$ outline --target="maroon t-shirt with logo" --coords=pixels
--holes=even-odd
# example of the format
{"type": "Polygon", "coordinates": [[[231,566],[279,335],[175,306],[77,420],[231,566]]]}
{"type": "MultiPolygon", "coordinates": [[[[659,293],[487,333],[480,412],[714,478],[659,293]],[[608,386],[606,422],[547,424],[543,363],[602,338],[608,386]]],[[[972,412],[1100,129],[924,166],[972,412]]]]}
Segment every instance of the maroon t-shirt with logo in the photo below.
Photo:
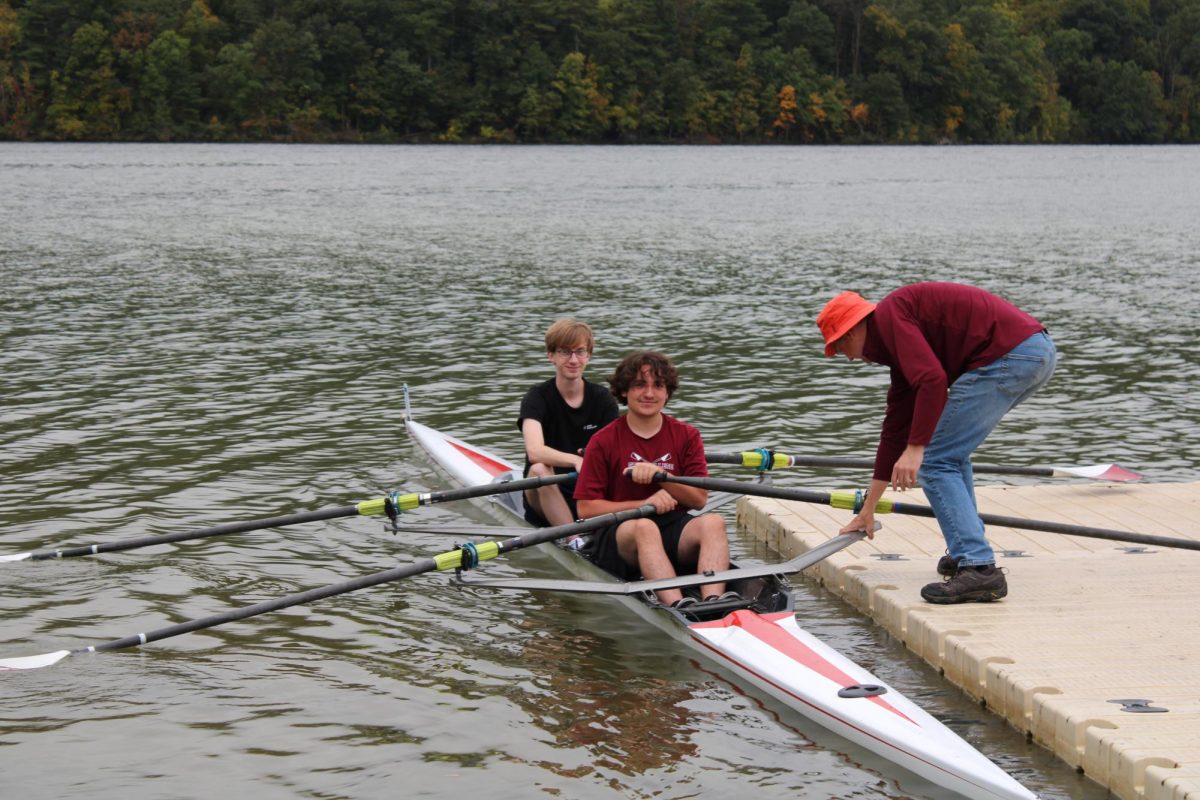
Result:
{"type": "Polygon", "coordinates": [[[674,475],[704,477],[708,475],[706,458],[700,433],[696,428],[664,414],[662,427],[653,437],[644,438],[631,431],[624,415],[594,434],[586,449],[574,492],[575,500],[605,500],[616,502],[644,500],[662,488],[659,483],[639,484],[625,476],[625,470],[640,462],[649,462],[674,475]]]}

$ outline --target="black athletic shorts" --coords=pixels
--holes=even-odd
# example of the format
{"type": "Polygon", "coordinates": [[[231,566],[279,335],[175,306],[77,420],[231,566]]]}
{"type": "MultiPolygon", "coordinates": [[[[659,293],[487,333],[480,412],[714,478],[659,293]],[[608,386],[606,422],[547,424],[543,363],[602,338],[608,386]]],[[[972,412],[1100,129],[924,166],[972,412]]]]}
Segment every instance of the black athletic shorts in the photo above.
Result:
{"type": "MultiPolygon", "coordinates": [[[[619,553],[616,538],[617,524],[600,529],[593,537],[592,560],[604,570],[623,580],[636,580],[641,577],[635,569],[624,562],[619,553]]],[[[694,518],[689,512],[677,509],[649,519],[658,525],[663,542],[664,549],[670,561],[679,571],[678,548],[684,527],[694,518]]]]}
{"type": "MultiPolygon", "coordinates": [[[[524,505],[524,517],[527,522],[536,527],[550,527],[549,521],[541,514],[523,497],[524,505]]],[[[578,519],[576,502],[573,496],[574,479],[558,486],[574,520],[578,519]]]]}

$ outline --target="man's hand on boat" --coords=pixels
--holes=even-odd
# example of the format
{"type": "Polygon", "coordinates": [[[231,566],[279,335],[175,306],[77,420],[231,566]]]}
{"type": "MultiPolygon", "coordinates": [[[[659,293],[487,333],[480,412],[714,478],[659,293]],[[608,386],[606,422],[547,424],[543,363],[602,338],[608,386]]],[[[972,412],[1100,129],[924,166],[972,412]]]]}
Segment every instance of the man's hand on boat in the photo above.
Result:
{"type": "Polygon", "coordinates": [[[879,531],[882,527],[881,523],[874,520],[873,514],[865,510],[853,519],[852,522],[839,531],[839,535],[865,534],[868,539],[873,539],[875,532],[879,531]]]}
{"type": "Polygon", "coordinates": [[[845,526],[839,530],[839,534],[844,535],[865,532],[868,539],[874,539],[874,532],[881,527],[879,523],[874,520],[874,509],[865,509],[860,512],[845,526]]]}

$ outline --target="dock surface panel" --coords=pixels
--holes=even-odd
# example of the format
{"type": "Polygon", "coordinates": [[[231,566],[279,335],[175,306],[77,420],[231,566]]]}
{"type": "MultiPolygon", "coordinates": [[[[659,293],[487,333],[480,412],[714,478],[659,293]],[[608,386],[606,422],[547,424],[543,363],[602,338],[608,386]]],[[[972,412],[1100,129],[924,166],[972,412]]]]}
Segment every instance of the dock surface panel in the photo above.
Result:
{"type": "MultiPolygon", "coordinates": [[[[883,527],[874,540],[857,543],[804,572],[875,621],[972,697],[1123,800],[1200,800],[1200,551],[989,526],[987,534],[1008,579],[1009,596],[1000,602],[937,606],[921,600],[920,587],[939,579],[934,566],[946,547],[933,518],[878,514],[883,527]],[[1127,712],[1131,700],[1166,712],[1127,712]]],[[[1200,541],[1200,483],[977,486],[979,512],[1200,541]]],[[[738,524],[789,559],[818,545],[850,520],[851,513],[826,506],[745,496],[738,502],[738,524]]],[[[927,505],[921,491],[885,494],[885,499],[927,505]]]]}

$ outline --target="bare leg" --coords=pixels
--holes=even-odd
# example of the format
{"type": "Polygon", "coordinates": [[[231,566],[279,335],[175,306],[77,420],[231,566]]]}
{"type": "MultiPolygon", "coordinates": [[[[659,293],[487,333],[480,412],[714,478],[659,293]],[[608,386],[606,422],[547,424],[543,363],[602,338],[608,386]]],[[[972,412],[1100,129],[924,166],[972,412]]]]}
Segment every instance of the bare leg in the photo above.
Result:
{"type": "MultiPolygon", "coordinates": [[[[636,519],[621,524],[616,531],[618,551],[624,561],[631,566],[637,568],[645,579],[652,580],[674,577],[676,573],[663,547],[661,534],[657,525],[650,519],[636,519]]],[[[668,589],[655,592],[658,600],[667,606],[682,598],[682,592],[678,589],[668,589]]]]}
{"type": "MultiPolygon", "coordinates": [[[[696,563],[696,571],[700,574],[708,571],[717,572],[729,569],[729,551],[727,533],[724,520],[719,514],[704,514],[688,522],[682,533],[678,549],[678,556],[681,563],[696,563]]],[[[702,598],[721,595],[725,590],[725,583],[703,584],[700,593],[702,598]]]]}
{"type": "MultiPolygon", "coordinates": [[[[574,521],[571,511],[557,485],[550,485],[524,491],[525,502],[539,513],[553,526],[568,524],[574,521]]],[[[537,463],[531,465],[528,477],[545,477],[555,474],[553,468],[545,464],[537,463]]]]}

